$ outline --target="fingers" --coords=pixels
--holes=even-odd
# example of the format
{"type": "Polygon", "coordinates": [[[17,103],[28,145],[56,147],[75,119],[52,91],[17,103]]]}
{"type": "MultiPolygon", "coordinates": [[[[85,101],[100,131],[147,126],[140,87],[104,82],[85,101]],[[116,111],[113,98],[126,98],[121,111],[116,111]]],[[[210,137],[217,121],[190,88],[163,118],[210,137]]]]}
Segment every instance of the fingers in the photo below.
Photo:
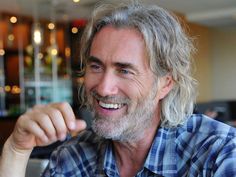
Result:
{"type": "Polygon", "coordinates": [[[19,118],[18,122],[16,125],[16,132],[14,137],[16,137],[16,142],[20,142],[20,146],[28,147],[41,146],[50,144],[58,140],[64,140],[68,132],[77,132],[82,130],[86,128],[86,123],[82,120],[76,120],[75,116],[71,107],[68,103],[54,103],[47,105],[38,105],[34,107],[19,118]]]}
{"type": "Polygon", "coordinates": [[[45,135],[45,131],[41,128],[40,127],[37,123],[37,122],[34,121],[30,119],[27,119],[27,122],[23,120],[18,122],[20,123],[18,124],[22,124],[20,125],[23,130],[27,130],[27,133],[23,132],[24,133],[22,133],[20,128],[19,130],[18,128],[17,133],[19,133],[23,134],[26,138],[28,132],[32,134],[43,142],[48,142],[48,138],[46,134],[45,135]]]}
{"type": "Polygon", "coordinates": [[[86,124],[84,121],[80,120],[76,120],[74,113],[71,107],[68,103],[52,103],[54,104],[50,104],[45,107],[38,107],[40,108],[36,111],[40,113],[38,114],[44,114],[41,119],[36,119],[36,120],[43,129],[48,136],[50,140],[54,140],[55,137],[60,140],[64,140],[68,132],[70,133],[75,131],[77,132],[82,130],[86,128],[86,124]],[[53,128],[53,126],[55,131],[51,131],[53,128]]]}
{"type": "MultiPolygon", "coordinates": [[[[61,140],[61,141],[65,139],[67,132],[69,132],[69,130],[66,125],[65,121],[69,118],[64,116],[63,115],[60,110],[57,109],[53,107],[47,106],[48,107],[44,110],[45,122],[42,120],[40,118],[39,122],[41,127],[45,129],[44,130],[49,137],[53,139],[50,140],[54,140],[54,138],[61,140]],[[44,126],[45,123],[47,123],[49,124],[44,126]],[[41,124],[40,121],[41,120],[41,124]]],[[[73,120],[72,120],[70,121],[75,121],[73,120]]]]}
{"type": "Polygon", "coordinates": [[[60,111],[62,115],[65,119],[64,118],[65,122],[65,123],[68,129],[72,131],[76,128],[75,119],[76,119],[72,109],[70,105],[68,103],[64,102],[62,103],[54,103],[49,106],[51,106],[56,109],[60,111]]]}
{"type": "MultiPolygon", "coordinates": [[[[57,104],[52,104],[52,108],[53,107],[61,111],[62,117],[66,118],[65,120],[64,118],[65,124],[70,132],[75,132],[75,131],[77,132],[85,129],[86,127],[86,122],[84,120],[76,119],[75,114],[74,116],[73,110],[69,104],[65,102],[63,103],[59,103],[61,104],[55,103],[57,104]]],[[[55,120],[55,124],[59,123],[59,121],[55,120]]]]}
{"type": "Polygon", "coordinates": [[[76,120],[75,126],[76,124],[76,129],[72,131],[71,130],[71,135],[74,136],[75,136],[81,131],[85,129],[86,127],[87,126],[85,121],[83,120],[77,119],[79,120],[76,120]]]}
{"type": "Polygon", "coordinates": [[[85,121],[80,119],[79,119],[77,120],[76,121],[76,131],[80,131],[85,129],[86,127],[87,126],[85,121]]]}

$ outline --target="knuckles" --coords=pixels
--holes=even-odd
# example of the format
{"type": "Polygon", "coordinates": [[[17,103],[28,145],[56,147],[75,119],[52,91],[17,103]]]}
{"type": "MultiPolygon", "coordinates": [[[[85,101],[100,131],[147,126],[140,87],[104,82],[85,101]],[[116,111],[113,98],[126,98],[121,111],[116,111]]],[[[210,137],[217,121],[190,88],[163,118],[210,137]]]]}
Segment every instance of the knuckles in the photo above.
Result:
{"type": "Polygon", "coordinates": [[[66,110],[70,108],[70,106],[68,102],[59,102],[61,103],[57,103],[57,107],[62,110],[66,110]]]}
{"type": "Polygon", "coordinates": [[[67,126],[66,124],[71,117],[72,109],[69,103],[65,102],[59,103],[53,103],[46,105],[36,105],[29,109],[23,114],[19,116],[14,129],[13,134],[16,140],[14,141],[21,141],[19,142],[25,141],[25,143],[28,143],[27,146],[33,147],[36,145],[41,145],[43,146],[57,141],[58,140],[64,140],[68,132],[67,126]],[[31,139],[33,141],[27,141],[31,139]]]}
{"type": "MultiPolygon", "coordinates": [[[[67,111],[71,109],[71,107],[69,103],[65,102],[62,102],[58,103],[53,103],[46,105],[36,105],[31,109],[30,109],[20,116],[17,121],[17,126],[20,127],[26,127],[26,125],[30,124],[31,121],[35,122],[38,125],[44,130],[46,126],[47,128],[45,129],[48,129],[48,124],[50,124],[54,125],[54,130],[48,131],[50,139],[56,139],[53,137],[61,136],[67,133],[67,126],[61,125],[64,123],[65,119],[66,119],[62,113],[63,111],[67,111]],[[55,121],[62,121],[63,123],[55,124],[55,121]]],[[[52,125],[51,128],[53,127],[52,125]]]]}
{"type": "Polygon", "coordinates": [[[50,114],[50,117],[55,118],[62,116],[61,112],[57,109],[53,109],[49,114],[50,114]]]}

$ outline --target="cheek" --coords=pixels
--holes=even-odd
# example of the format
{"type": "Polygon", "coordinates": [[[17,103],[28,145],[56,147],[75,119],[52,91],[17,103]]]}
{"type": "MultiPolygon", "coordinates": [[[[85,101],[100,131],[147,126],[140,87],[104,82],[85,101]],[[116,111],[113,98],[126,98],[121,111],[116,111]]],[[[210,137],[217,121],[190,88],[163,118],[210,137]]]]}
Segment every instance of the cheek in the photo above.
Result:
{"type": "Polygon", "coordinates": [[[130,100],[131,98],[131,101],[138,102],[139,102],[139,100],[145,96],[144,91],[144,85],[140,82],[134,81],[131,81],[127,82],[121,82],[119,83],[119,87],[121,91],[122,92],[129,97],[130,100]]]}
{"type": "Polygon", "coordinates": [[[93,88],[93,86],[94,88],[97,83],[95,82],[99,79],[96,79],[96,77],[91,75],[92,74],[89,73],[85,74],[84,81],[85,88],[87,92],[93,88]]]}
{"type": "Polygon", "coordinates": [[[134,89],[133,93],[135,90],[136,97],[141,98],[143,98],[148,95],[148,94],[151,89],[151,84],[152,86],[151,82],[150,84],[148,80],[136,79],[132,81],[129,86],[132,87],[133,91],[134,89]]]}

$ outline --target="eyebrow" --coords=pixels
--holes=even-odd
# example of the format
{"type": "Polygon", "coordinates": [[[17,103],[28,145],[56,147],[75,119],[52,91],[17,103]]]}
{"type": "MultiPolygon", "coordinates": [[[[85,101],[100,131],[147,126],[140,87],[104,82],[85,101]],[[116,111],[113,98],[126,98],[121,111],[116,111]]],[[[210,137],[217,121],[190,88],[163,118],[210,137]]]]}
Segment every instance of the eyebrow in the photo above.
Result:
{"type": "Polygon", "coordinates": [[[115,62],[117,63],[114,63],[115,66],[121,68],[127,68],[135,71],[135,72],[139,73],[139,72],[137,68],[137,66],[136,68],[133,64],[125,62],[126,63],[115,62]]]}
{"type": "Polygon", "coordinates": [[[89,56],[88,61],[87,59],[87,63],[92,63],[93,62],[97,63],[101,65],[103,65],[103,62],[102,64],[101,60],[94,56],[89,56]]]}
{"type": "MultiPolygon", "coordinates": [[[[133,70],[138,73],[139,73],[139,71],[136,66],[131,63],[127,62],[116,62],[113,64],[115,67],[122,68],[127,68],[133,70]]],[[[104,65],[102,61],[98,58],[94,56],[89,56],[88,61],[88,63],[90,63],[94,62],[100,65],[104,65]]]]}

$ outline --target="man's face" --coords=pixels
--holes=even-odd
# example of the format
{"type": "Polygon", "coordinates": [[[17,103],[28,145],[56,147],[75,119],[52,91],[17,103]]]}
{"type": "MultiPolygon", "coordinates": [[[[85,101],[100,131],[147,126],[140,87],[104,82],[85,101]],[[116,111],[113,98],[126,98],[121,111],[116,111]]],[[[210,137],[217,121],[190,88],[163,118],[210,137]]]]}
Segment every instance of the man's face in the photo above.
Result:
{"type": "Polygon", "coordinates": [[[150,69],[148,62],[145,46],[142,36],[138,31],[129,28],[117,29],[111,26],[106,26],[99,31],[94,38],[91,46],[90,55],[86,68],[85,83],[86,92],[91,110],[95,118],[92,126],[95,132],[104,137],[123,141],[127,141],[140,138],[144,128],[146,128],[151,125],[151,121],[154,116],[154,113],[157,107],[158,98],[156,98],[157,88],[154,83],[154,75],[150,69]]]}

